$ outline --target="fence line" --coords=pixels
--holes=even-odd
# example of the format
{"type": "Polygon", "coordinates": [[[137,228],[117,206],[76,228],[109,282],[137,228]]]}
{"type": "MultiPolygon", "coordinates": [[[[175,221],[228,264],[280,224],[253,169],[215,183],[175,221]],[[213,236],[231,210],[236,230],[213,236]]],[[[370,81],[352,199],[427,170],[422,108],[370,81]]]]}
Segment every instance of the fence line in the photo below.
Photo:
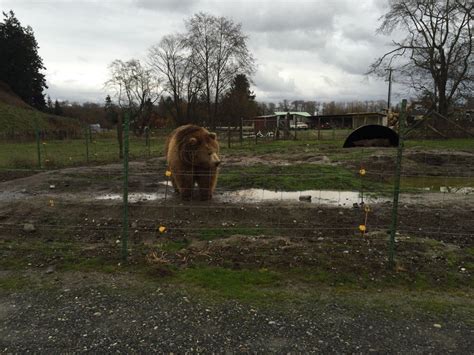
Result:
{"type": "MultiPolygon", "coordinates": [[[[292,224],[290,211],[296,206],[294,202],[273,206],[275,200],[264,201],[264,195],[255,197],[259,205],[255,206],[239,201],[233,205],[221,204],[217,205],[212,202],[184,203],[173,197],[169,197],[169,185],[163,183],[166,167],[162,163],[146,167],[155,171],[151,172],[133,171],[133,166],[129,166],[129,158],[136,157],[147,159],[153,156],[153,152],[162,150],[163,136],[157,138],[146,128],[144,137],[140,139],[129,137],[127,119],[125,119],[123,169],[117,164],[116,171],[101,171],[92,167],[87,172],[65,171],[69,178],[85,176],[91,185],[96,183],[95,179],[117,178],[117,185],[122,193],[122,217],[113,219],[114,226],[75,224],[64,225],[68,220],[59,220],[62,225],[35,223],[37,228],[54,231],[66,230],[106,232],[115,233],[120,231],[121,258],[124,262],[128,256],[131,220],[137,218],[140,223],[149,223],[150,227],[138,226],[132,228],[140,233],[152,233],[162,236],[170,235],[175,231],[190,233],[202,233],[208,231],[234,232],[243,227],[253,233],[272,228],[282,233],[305,232],[327,233],[333,231],[335,235],[324,237],[323,241],[333,240],[338,241],[368,240],[373,241],[388,240],[387,256],[392,267],[395,260],[395,245],[401,236],[396,233],[430,237],[447,236],[460,239],[474,235],[474,227],[468,222],[461,228],[453,230],[452,226],[442,224],[447,212],[442,203],[447,201],[447,192],[441,192],[441,198],[426,211],[413,212],[414,207],[423,204],[424,193],[403,180],[413,178],[424,180],[437,179],[435,186],[448,186],[457,179],[473,178],[474,162],[464,164],[465,170],[459,170],[456,158],[449,157],[436,169],[417,172],[402,170],[403,130],[406,103],[404,99],[400,118],[400,142],[397,157],[392,150],[383,152],[382,158],[396,159],[396,171],[384,169],[384,160],[378,168],[365,165],[368,157],[364,152],[374,152],[369,148],[363,148],[356,151],[347,150],[348,156],[338,161],[352,161],[352,166],[347,169],[358,186],[347,189],[359,194],[357,208],[350,208],[353,202],[340,197],[331,205],[324,203],[320,197],[314,196],[311,204],[300,203],[296,209],[323,208],[327,215],[335,215],[339,212],[352,215],[334,219],[336,225],[326,226],[312,222],[305,226],[292,224]],[[157,198],[157,202],[147,204],[133,203],[133,191],[143,189],[142,185],[131,185],[131,179],[156,177],[161,182],[149,188],[157,193],[166,191],[166,198],[157,198]],[[420,200],[409,206],[409,210],[418,217],[424,213],[432,218],[428,227],[417,228],[418,221],[410,222],[405,211],[398,211],[398,203],[404,203],[404,192],[417,192],[420,200]],[[207,213],[207,226],[194,225],[186,226],[173,224],[177,214],[192,210],[197,213],[207,213]],[[270,216],[258,226],[231,214],[242,208],[250,210],[259,208],[266,209],[270,216]],[[226,218],[235,218],[236,227],[212,225],[214,209],[226,218]],[[156,209],[161,218],[150,218],[145,214],[147,209],[156,209]],[[362,200],[377,212],[365,213],[361,204],[362,200]],[[378,194],[381,204],[371,202],[371,194],[378,194]],[[389,192],[393,192],[393,200],[386,198],[389,192]],[[368,235],[368,231],[376,231],[378,235],[368,235]],[[156,231],[161,227],[165,228],[164,232],[156,231]],[[288,214],[276,213],[280,209],[288,214]],[[376,177],[384,181],[375,181],[376,177]],[[391,220],[387,214],[391,211],[391,220]]],[[[56,172],[50,168],[62,162],[69,164],[85,162],[89,164],[103,161],[115,155],[118,161],[118,151],[115,138],[109,137],[107,141],[96,143],[90,128],[85,126],[78,150],[72,150],[67,154],[59,154],[55,149],[61,149],[61,145],[48,141],[48,137],[37,128],[28,154],[34,163],[30,168],[0,168],[0,172],[50,172],[53,180],[56,172]]],[[[259,143],[276,141],[277,137],[260,133],[253,127],[249,138],[244,137],[245,132],[251,131],[243,126],[247,121],[242,121],[242,125],[233,131],[227,127],[222,133],[221,146],[237,150],[243,148],[265,150],[265,146],[257,147],[259,143]]],[[[59,187],[44,192],[45,206],[52,200],[55,208],[72,208],[81,204],[90,208],[108,208],[107,199],[100,203],[93,199],[74,201],[57,192],[59,187]]],[[[340,171],[304,172],[295,173],[269,170],[264,177],[289,178],[307,178],[335,180],[340,177],[340,171]]],[[[220,178],[239,177],[242,185],[245,180],[263,176],[261,172],[245,171],[246,166],[233,166],[241,171],[229,171],[224,167],[219,174],[220,178]]],[[[304,135],[312,135],[312,139],[335,140],[339,134],[348,132],[332,130],[305,133],[299,130],[293,132],[299,140],[304,135]]],[[[341,154],[340,149],[329,145],[312,145],[306,154],[341,154]]],[[[0,229],[22,230],[24,226],[18,223],[8,223],[6,219],[15,217],[15,213],[0,213],[0,229]]],[[[292,235],[292,240],[307,240],[318,241],[319,235],[305,236],[292,235]]],[[[34,211],[28,214],[28,218],[44,217],[44,211],[34,211]]],[[[421,154],[415,157],[426,165],[431,156],[421,154]]],[[[234,191],[228,187],[218,186],[216,193],[228,193],[234,191]]],[[[269,168],[276,168],[271,159],[267,164],[269,168]]],[[[78,196],[88,193],[79,189],[78,196]]],[[[277,193],[288,192],[283,187],[277,193]]],[[[324,189],[314,188],[321,193],[324,189]]],[[[193,221],[190,216],[185,222],[193,221]]],[[[15,146],[9,152],[15,153],[15,146]]],[[[287,159],[291,164],[291,155],[287,159]]],[[[276,169],[285,168],[279,165],[276,169]]],[[[281,197],[279,201],[287,201],[281,197]]]]}

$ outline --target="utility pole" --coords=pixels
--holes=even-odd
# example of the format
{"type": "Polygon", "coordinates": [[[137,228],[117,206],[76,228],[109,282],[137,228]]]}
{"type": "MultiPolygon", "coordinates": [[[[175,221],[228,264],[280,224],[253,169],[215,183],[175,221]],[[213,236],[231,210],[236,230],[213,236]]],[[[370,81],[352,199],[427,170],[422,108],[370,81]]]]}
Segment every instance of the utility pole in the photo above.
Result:
{"type": "Polygon", "coordinates": [[[388,91],[387,108],[387,114],[389,113],[391,105],[391,91],[392,77],[392,73],[393,69],[391,68],[387,68],[389,69],[385,69],[389,72],[388,82],[389,81],[388,91]]]}

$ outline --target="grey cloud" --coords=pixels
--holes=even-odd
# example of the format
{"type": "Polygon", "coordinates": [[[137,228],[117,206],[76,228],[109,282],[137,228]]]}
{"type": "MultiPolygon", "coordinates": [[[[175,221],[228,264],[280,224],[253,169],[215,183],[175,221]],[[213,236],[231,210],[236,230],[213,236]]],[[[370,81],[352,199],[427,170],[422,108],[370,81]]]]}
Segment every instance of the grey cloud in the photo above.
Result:
{"type": "Polygon", "coordinates": [[[294,94],[297,90],[294,79],[290,78],[285,79],[279,75],[279,69],[274,67],[266,66],[262,66],[258,70],[254,79],[255,85],[259,91],[265,92],[268,97],[275,94],[285,92],[287,93],[292,92],[294,96],[294,94]]]}
{"type": "Polygon", "coordinates": [[[66,100],[72,102],[91,102],[102,103],[105,99],[106,94],[103,89],[95,88],[82,88],[51,84],[53,83],[48,82],[48,88],[45,93],[50,96],[54,100],[59,100],[61,101],[66,100]]]}
{"type": "Polygon", "coordinates": [[[321,30],[301,31],[293,30],[295,31],[290,31],[278,33],[268,33],[264,34],[264,41],[268,47],[279,50],[286,50],[309,51],[317,51],[319,48],[324,47],[329,37],[329,33],[321,30]]]}
{"type": "Polygon", "coordinates": [[[216,7],[224,14],[240,20],[242,22],[244,30],[254,32],[263,32],[267,33],[272,32],[279,33],[287,31],[304,30],[328,30],[333,28],[335,18],[338,14],[347,13],[350,9],[349,0],[319,1],[301,1],[297,2],[283,1],[260,1],[254,2],[249,1],[245,2],[246,6],[241,3],[238,5],[232,2],[228,3],[224,6],[218,6],[223,3],[216,3],[216,7]]]}
{"type": "Polygon", "coordinates": [[[149,10],[159,11],[174,12],[186,12],[191,10],[196,2],[192,0],[134,0],[133,2],[137,7],[149,10]]]}
{"type": "Polygon", "coordinates": [[[327,76],[325,75],[321,75],[321,77],[328,86],[333,87],[337,85],[334,81],[327,76]]]}
{"type": "Polygon", "coordinates": [[[133,57],[143,59],[147,49],[167,34],[183,31],[185,19],[200,11],[231,18],[237,23],[242,23],[242,31],[249,35],[249,47],[260,66],[254,78],[257,100],[306,99],[327,98],[336,100],[353,95],[362,98],[366,95],[377,95],[379,91],[377,84],[357,82],[372,61],[386,51],[387,38],[375,35],[378,17],[386,10],[387,2],[379,0],[362,0],[358,2],[351,0],[234,0],[230,1],[210,0],[166,0],[156,1],[146,0],[94,1],[79,2],[54,0],[45,1],[27,0],[3,1],[6,9],[13,8],[23,25],[32,25],[47,69],[48,76],[55,85],[51,85],[49,91],[53,97],[75,100],[102,100],[104,95],[100,78],[107,76],[107,65],[115,58],[126,60],[133,57]]]}
{"type": "Polygon", "coordinates": [[[365,28],[356,24],[348,24],[342,31],[343,36],[353,41],[354,42],[369,42],[373,41],[377,39],[377,37],[375,33],[375,29],[371,29],[365,28]]]}

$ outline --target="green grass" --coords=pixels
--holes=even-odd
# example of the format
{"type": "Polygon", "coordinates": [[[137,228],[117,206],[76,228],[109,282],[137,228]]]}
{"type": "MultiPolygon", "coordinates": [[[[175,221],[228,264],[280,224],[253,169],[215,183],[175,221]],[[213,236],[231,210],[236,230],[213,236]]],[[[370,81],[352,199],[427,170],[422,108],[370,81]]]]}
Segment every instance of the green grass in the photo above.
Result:
{"type": "MultiPolygon", "coordinates": [[[[219,301],[236,300],[258,306],[289,305],[302,301],[317,301],[323,304],[328,300],[337,301],[354,309],[368,307],[384,311],[402,309],[410,314],[422,311],[432,315],[443,315],[452,312],[463,315],[462,319],[472,318],[474,314],[472,300],[472,283],[459,273],[458,266],[473,255],[472,248],[452,250],[450,246],[430,239],[419,246],[428,259],[433,254],[446,257],[448,263],[440,265],[438,270],[433,269],[412,273],[373,269],[373,265],[365,264],[354,267],[352,259],[341,258],[334,264],[334,255],[329,255],[323,250],[313,256],[320,262],[317,266],[294,266],[290,268],[274,267],[237,269],[193,263],[183,268],[176,265],[156,266],[145,263],[146,249],[137,248],[136,255],[144,255],[125,266],[119,266],[118,248],[115,255],[106,252],[106,257],[100,255],[104,252],[103,247],[89,253],[81,243],[61,241],[47,242],[31,241],[2,241],[0,248],[5,251],[0,263],[4,273],[0,278],[0,292],[20,292],[24,290],[50,288],[54,285],[42,276],[47,265],[56,265],[55,277],[59,278],[73,272],[91,272],[131,277],[143,286],[143,290],[156,289],[157,285],[181,289],[195,294],[204,300],[219,301]]],[[[169,253],[176,252],[187,247],[191,242],[167,240],[154,246],[169,253]]],[[[252,230],[241,229],[240,233],[254,234],[252,230]]],[[[226,234],[218,233],[220,238],[225,238],[226,234]]]]}
{"type": "Polygon", "coordinates": [[[427,140],[409,140],[405,141],[405,147],[410,148],[432,149],[453,150],[467,150],[471,151],[474,150],[474,138],[460,138],[456,139],[451,139],[427,140]]]}
{"type": "Polygon", "coordinates": [[[274,154],[291,155],[295,153],[307,153],[318,152],[321,147],[328,149],[331,148],[342,148],[344,140],[323,140],[319,141],[314,138],[308,137],[302,137],[301,139],[295,140],[273,140],[256,143],[253,141],[246,141],[242,146],[238,143],[233,143],[230,149],[228,148],[225,140],[220,140],[221,152],[226,155],[249,156],[254,156],[270,154],[274,154]]]}
{"type": "MultiPolygon", "coordinates": [[[[86,164],[88,160],[92,164],[106,163],[119,161],[118,156],[118,144],[116,138],[98,138],[88,145],[89,155],[89,159],[87,159],[87,147],[85,141],[81,139],[71,140],[63,140],[43,141],[40,146],[41,162],[43,168],[57,168],[82,165],[86,164]]],[[[38,159],[37,146],[35,142],[16,143],[8,142],[0,142],[0,168],[36,168],[38,165],[38,159]]],[[[143,158],[148,157],[148,149],[143,138],[130,137],[130,158],[143,158]]],[[[151,138],[150,156],[161,156],[164,144],[164,140],[161,138],[151,138]]]]}
{"type": "MultiPolygon", "coordinates": [[[[273,166],[260,164],[246,167],[239,167],[238,172],[228,170],[224,166],[219,177],[219,186],[228,189],[258,188],[279,191],[328,190],[359,190],[361,187],[361,181],[356,171],[351,171],[345,168],[338,166],[309,164],[285,165],[277,165],[273,166]]],[[[388,187],[384,184],[372,182],[364,184],[365,191],[379,191],[388,187]]]]}
{"type": "Polygon", "coordinates": [[[282,281],[281,276],[277,273],[263,269],[261,270],[232,270],[216,267],[200,267],[186,269],[176,274],[174,282],[185,283],[211,293],[215,296],[227,299],[234,299],[250,301],[257,301],[265,299],[275,293],[274,288],[282,281]]]}
{"type": "Polygon", "coordinates": [[[30,282],[27,277],[14,275],[9,275],[7,276],[1,276],[0,279],[0,291],[18,291],[27,288],[30,284],[30,282]]]}
{"type": "Polygon", "coordinates": [[[66,129],[72,131],[80,129],[80,124],[76,119],[48,114],[36,110],[17,107],[0,102],[0,133],[3,133],[11,135],[25,135],[34,136],[35,132],[35,128],[45,131],[59,129],[57,128],[66,129]]]}

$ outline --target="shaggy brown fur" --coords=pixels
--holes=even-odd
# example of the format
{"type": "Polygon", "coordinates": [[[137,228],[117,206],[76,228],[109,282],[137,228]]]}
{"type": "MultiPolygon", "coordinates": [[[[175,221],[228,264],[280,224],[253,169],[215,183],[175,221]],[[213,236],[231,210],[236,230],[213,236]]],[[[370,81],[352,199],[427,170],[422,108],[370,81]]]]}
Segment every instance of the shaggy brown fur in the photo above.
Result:
{"type": "Polygon", "coordinates": [[[183,199],[188,200],[192,198],[193,187],[197,183],[199,190],[200,200],[206,200],[211,199],[216,186],[218,173],[218,167],[220,160],[218,155],[219,151],[219,146],[215,132],[211,133],[204,128],[194,125],[187,125],[176,128],[169,136],[165,145],[165,153],[169,169],[172,172],[171,179],[173,186],[183,199]]]}

